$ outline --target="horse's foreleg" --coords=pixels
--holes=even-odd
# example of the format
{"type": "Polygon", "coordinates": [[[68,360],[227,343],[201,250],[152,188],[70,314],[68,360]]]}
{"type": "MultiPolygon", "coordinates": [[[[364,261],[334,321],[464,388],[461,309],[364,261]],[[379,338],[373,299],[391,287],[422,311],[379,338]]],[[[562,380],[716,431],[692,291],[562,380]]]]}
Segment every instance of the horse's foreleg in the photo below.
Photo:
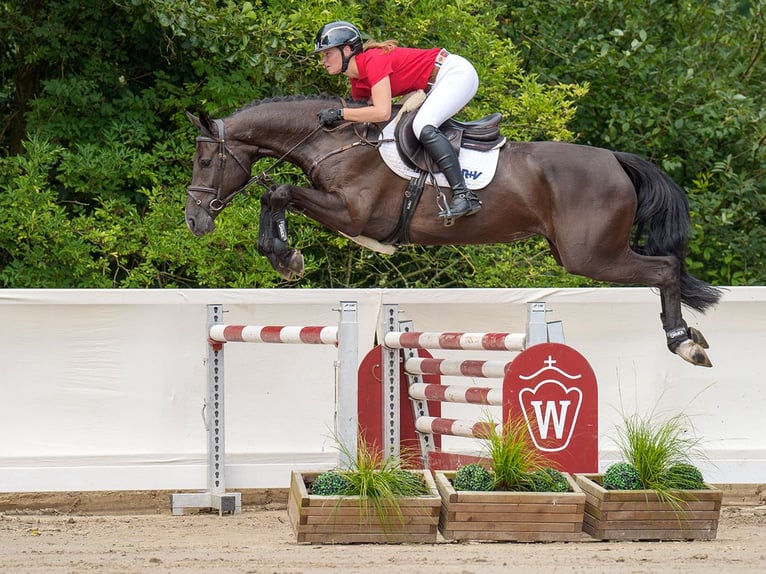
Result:
{"type": "Polygon", "coordinates": [[[259,222],[259,228],[258,251],[267,258],[274,269],[286,279],[290,280],[303,274],[304,266],[302,254],[298,251],[289,247],[288,242],[288,236],[284,205],[276,192],[266,191],[261,198],[261,214],[259,222]],[[277,204],[276,209],[273,203],[277,204]]]}
{"type": "MultiPolygon", "coordinates": [[[[373,238],[385,233],[368,235],[365,231],[375,231],[375,228],[369,229],[371,213],[380,208],[380,204],[373,201],[367,196],[356,191],[348,193],[342,190],[332,191],[325,191],[318,189],[289,185],[283,185],[274,190],[275,197],[272,201],[272,206],[276,211],[278,203],[292,212],[301,213],[334,231],[341,232],[352,237],[363,234],[373,238]]],[[[397,216],[400,209],[397,205],[397,216]]]]}
{"type": "Polygon", "coordinates": [[[282,274],[286,279],[290,280],[296,277],[301,277],[304,272],[304,259],[300,251],[289,247],[288,236],[288,227],[284,207],[280,207],[272,210],[271,219],[271,225],[273,230],[274,238],[273,242],[279,266],[275,269],[282,274]]]}

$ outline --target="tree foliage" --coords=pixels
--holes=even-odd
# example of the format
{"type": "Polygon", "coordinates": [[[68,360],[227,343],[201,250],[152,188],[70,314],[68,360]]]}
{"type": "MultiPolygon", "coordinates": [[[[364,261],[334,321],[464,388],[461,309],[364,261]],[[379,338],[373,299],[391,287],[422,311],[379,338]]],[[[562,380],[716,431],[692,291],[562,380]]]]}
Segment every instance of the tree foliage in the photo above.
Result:
{"type": "Polygon", "coordinates": [[[689,193],[694,231],[689,267],[692,272],[720,285],[766,284],[766,270],[760,258],[766,248],[764,182],[766,174],[766,5],[763,0],[652,1],[632,0],[554,0],[544,3],[525,0],[511,3],[504,13],[504,32],[521,51],[525,68],[551,82],[587,82],[591,89],[578,103],[578,112],[570,125],[582,143],[636,152],[660,164],[689,193]]]}
{"type": "MultiPolygon", "coordinates": [[[[201,109],[221,117],[249,102],[273,95],[349,92],[346,78],[328,76],[311,53],[315,31],[328,20],[341,19],[356,21],[369,36],[415,46],[441,45],[473,60],[481,78],[480,92],[462,114],[472,118],[496,110],[504,113],[503,133],[511,140],[570,140],[639,152],[661,163],[691,194],[695,232],[690,265],[696,274],[723,285],[765,282],[758,257],[763,248],[764,103],[764,2],[629,2],[555,0],[550,3],[418,0],[319,1],[113,0],[0,0],[0,287],[262,287],[287,286],[256,251],[259,203],[254,196],[239,200],[220,217],[216,233],[196,239],[185,228],[182,212],[196,133],[183,112],[201,109]]],[[[393,257],[373,253],[295,213],[290,218],[292,241],[306,255],[307,273],[294,287],[577,286],[591,281],[570,276],[556,266],[541,239],[510,245],[400,249],[393,257]]],[[[278,170],[277,180],[305,183],[305,176],[289,166],[278,170]]]]}

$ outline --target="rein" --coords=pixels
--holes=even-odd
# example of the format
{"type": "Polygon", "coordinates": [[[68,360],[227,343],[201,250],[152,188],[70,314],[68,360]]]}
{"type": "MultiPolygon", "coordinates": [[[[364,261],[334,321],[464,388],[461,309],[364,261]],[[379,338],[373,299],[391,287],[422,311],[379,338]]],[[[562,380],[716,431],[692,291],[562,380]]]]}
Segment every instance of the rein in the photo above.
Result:
{"type": "Polygon", "coordinates": [[[358,129],[358,124],[347,124],[342,125],[334,129],[341,129],[349,125],[353,125],[354,131],[358,139],[358,140],[352,143],[343,145],[339,148],[329,152],[314,161],[308,171],[307,175],[309,179],[312,179],[312,175],[316,167],[322,162],[332,156],[348,150],[360,145],[367,145],[373,147],[378,147],[387,140],[380,141],[376,140],[370,140],[367,135],[370,125],[369,123],[362,124],[365,126],[365,135],[361,134],[358,129]]]}

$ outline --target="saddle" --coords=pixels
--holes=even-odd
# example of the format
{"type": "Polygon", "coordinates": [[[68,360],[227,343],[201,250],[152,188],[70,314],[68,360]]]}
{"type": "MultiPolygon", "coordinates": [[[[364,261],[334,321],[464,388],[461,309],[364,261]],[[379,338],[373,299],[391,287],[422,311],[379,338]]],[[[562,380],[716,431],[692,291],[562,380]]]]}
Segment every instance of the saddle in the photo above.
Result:
{"type": "MultiPolygon", "coordinates": [[[[500,132],[499,125],[503,114],[496,112],[478,120],[463,122],[452,119],[448,120],[438,128],[448,139],[458,154],[461,147],[481,151],[488,151],[503,144],[505,139],[500,132]]],[[[401,157],[410,168],[432,173],[437,173],[439,169],[416,137],[412,129],[412,124],[417,110],[402,113],[395,130],[395,138],[397,147],[401,157]]]]}
{"type": "MultiPolygon", "coordinates": [[[[403,175],[385,149],[381,146],[381,155],[392,170],[404,177],[409,177],[410,181],[404,195],[400,220],[392,233],[380,242],[389,245],[409,245],[409,225],[423,192],[427,177],[431,174],[434,176],[441,171],[413,133],[412,124],[417,108],[407,109],[403,107],[396,116],[383,130],[382,137],[389,129],[394,133],[385,137],[392,138],[387,140],[397,149],[391,150],[398,158],[400,167],[410,171],[412,175],[403,175]]],[[[507,140],[500,134],[499,125],[503,115],[499,113],[494,113],[478,120],[465,122],[450,119],[439,127],[459,155],[462,147],[464,152],[476,156],[487,156],[487,160],[493,165],[474,163],[473,166],[484,166],[475,172],[474,178],[489,177],[493,176],[497,158],[497,151],[507,140]]]]}

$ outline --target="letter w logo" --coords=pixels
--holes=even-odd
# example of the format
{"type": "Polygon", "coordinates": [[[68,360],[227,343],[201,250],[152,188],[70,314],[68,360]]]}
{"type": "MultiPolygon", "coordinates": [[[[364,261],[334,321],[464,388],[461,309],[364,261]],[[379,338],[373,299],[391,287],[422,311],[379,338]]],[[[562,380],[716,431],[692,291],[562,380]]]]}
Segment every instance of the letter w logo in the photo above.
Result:
{"type": "Polygon", "coordinates": [[[543,401],[538,400],[536,401],[531,401],[535,414],[539,435],[542,440],[548,439],[548,433],[552,422],[554,429],[554,434],[557,440],[562,440],[564,432],[564,426],[566,419],[568,409],[572,401],[564,400],[558,401],[558,411],[556,401],[545,401],[545,412],[543,413],[541,408],[543,401]]]}
{"type": "Polygon", "coordinates": [[[556,452],[566,449],[573,435],[582,401],[582,391],[576,387],[567,387],[559,381],[549,379],[540,383],[533,388],[524,388],[519,393],[519,400],[530,435],[535,445],[539,450],[547,452],[556,452]]]}

